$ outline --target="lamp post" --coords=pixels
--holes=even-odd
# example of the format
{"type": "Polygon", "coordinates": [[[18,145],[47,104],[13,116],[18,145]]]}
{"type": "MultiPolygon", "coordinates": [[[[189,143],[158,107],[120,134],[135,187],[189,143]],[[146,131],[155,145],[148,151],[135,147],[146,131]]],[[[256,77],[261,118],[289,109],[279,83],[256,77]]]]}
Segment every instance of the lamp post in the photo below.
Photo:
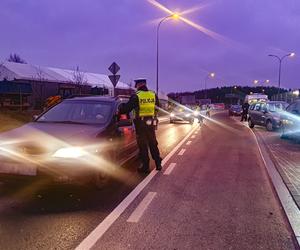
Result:
{"type": "Polygon", "coordinates": [[[159,33],[161,25],[163,22],[171,18],[175,19],[179,19],[180,18],[179,14],[175,13],[172,14],[163,18],[159,23],[157,27],[156,42],[156,92],[158,96],[159,84],[159,33]]]}
{"type": "Polygon", "coordinates": [[[279,60],[279,67],[278,82],[278,94],[280,93],[281,81],[281,75],[282,61],[287,57],[294,57],[295,55],[295,53],[290,53],[285,55],[281,57],[280,57],[276,55],[271,54],[267,56],[278,58],[277,59],[279,60]]]}
{"type": "Polygon", "coordinates": [[[205,78],[205,99],[207,99],[207,80],[210,78],[214,78],[215,77],[215,73],[212,72],[208,74],[205,78]]]}

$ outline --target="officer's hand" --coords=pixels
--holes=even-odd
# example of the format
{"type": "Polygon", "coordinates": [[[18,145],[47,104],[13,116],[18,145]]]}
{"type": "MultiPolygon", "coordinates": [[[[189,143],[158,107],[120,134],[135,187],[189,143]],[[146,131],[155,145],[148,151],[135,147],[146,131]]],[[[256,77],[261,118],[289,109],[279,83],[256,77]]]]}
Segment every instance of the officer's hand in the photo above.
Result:
{"type": "Polygon", "coordinates": [[[125,107],[125,103],[121,103],[119,106],[118,113],[123,113],[123,111],[125,107]]]}

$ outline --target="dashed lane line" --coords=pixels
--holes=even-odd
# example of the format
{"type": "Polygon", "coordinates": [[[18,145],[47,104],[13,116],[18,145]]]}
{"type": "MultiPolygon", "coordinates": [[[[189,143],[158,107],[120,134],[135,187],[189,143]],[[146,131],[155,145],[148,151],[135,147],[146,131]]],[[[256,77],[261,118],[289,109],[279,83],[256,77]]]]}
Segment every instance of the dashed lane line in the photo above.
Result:
{"type": "MultiPolygon", "coordinates": [[[[93,231],[77,246],[75,250],[87,250],[92,248],[96,243],[112,225],[120,216],[125,210],[135,199],[149,183],[152,179],[159,171],[153,170],[142,182],[138,184],[132,192],[112,211],[93,231]]],[[[177,145],[162,161],[162,166],[164,166],[170,159],[186,141],[194,132],[198,128],[195,126],[177,145]]]]}
{"type": "Polygon", "coordinates": [[[127,222],[134,223],[140,222],[139,221],[140,219],[156,195],[158,193],[154,192],[149,192],[144,198],[141,202],[133,212],[128,219],[127,222]]]}
{"type": "Polygon", "coordinates": [[[179,153],[177,154],[180,156],[181,156],[185,153],[186,149],[181,149],[179,153]]]}
{"type": "Polygon", "coordinates": [[[194,135],[192,135],[191,138],[193,139],[197,136],[194,135]]]}
{"type": "Polygon", "coordinates": [[[185,144],[188,145],[189,145],[193,142],[191,141],[189,141],[185,144]]]}
{"type": "Polygon", "coordinates": [[[166,170],[165,169],[164,175],[170,175],[173,170],[176,166],[176,163],[171,163],[166,170]]]}

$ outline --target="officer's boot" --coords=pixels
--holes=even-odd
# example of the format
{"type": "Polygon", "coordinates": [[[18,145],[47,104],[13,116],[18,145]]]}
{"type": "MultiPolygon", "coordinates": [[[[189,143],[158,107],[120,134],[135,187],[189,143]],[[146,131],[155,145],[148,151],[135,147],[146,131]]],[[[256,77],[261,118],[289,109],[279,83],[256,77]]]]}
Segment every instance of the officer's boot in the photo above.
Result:
{"type": "Polygon", "coordinates": [[[156,165],[156,169],[157,171],[161,171],[162,170],[161,159],[157,161],[155,161],[156,165]]]}

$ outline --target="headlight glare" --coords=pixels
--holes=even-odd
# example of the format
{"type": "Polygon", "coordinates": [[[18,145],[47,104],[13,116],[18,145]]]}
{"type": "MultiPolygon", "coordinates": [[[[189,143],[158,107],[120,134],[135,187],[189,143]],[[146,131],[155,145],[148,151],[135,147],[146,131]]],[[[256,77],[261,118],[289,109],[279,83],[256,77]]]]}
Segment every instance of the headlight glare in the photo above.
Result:
{"type": "Polygon", "coordinates": [[[82,148],[78,147],[69,147],[67,148],[62,148],[57,150],[53,155],[53,157],[60,158],[79,158],[85,156],[87,153],[82,148]]]}

